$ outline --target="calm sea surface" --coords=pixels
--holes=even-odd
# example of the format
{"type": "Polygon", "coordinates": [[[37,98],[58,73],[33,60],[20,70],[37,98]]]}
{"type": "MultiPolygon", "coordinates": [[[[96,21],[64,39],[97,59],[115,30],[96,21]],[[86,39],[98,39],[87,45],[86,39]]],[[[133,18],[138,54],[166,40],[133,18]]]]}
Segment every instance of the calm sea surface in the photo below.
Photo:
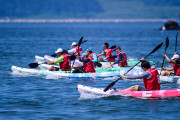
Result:
{"type": "MultiPolygon", "coordinates": [[[[123,22],[121,23],[0,23],[0,65],[1,63],[0,72],[0,120],[13,119],[19,120],[30,119],[36,120],[45,119],[99,119],[104,120],[113,119],[154,119],[180,119],[180,99],[141,99],[129,97],[121,97],[123,96],[92,99],[82,100],[78,99],[80,95],[76,89],[77,84],[81,84],[96,87],[103,88],[113,81],[111,80],[98,79],[92,80],[86,80],[80,79],[76,80],[64,79],[47,79],[42,76],[13,76],[9,70],[12,65],[28,68],[28,64],[34,61],[34,56],[37,55],[41,56],[53,54],[55,50],[60,47],[65,49],[69,49],[72,42],[78,42],[81,36],[84,36],[84,39],[89,41],[81,45],[84,50],[90,46],[94,52],[98,53],[102,51],[102,44],[107,41],[111,46],[116,45],[120,46],[122,50],[126,52],[128,60],[138,60],[143,57],[144,57],[150,52],[159,44],[165,41],[166,37],[168,36],[170,40],[170,44],[167,50],[167,54],[172,57],[175,47],[175,38],[177,31],[163,31],[156,30],[164,24],[161,22],[123,22]]],[[[151,60],[155,62],[157,67],[160,67],[162,62],[165,45],[161,46],[163,47],[146,59],[151,60]]],[[[121,80],[116,83],[115,87],[118,89],[124,89],[136,84],[143,85],[142,81],[135,81],[121,80]]],[[[162,83],[162,89],[171,89],[180,87],[177,83],[162,83]]],[[[178,38],[178,52],[180,49],[180,35],[178,38]]],[[[169,66],[169,65],[166,60],[165,66],[169,66]]]]}

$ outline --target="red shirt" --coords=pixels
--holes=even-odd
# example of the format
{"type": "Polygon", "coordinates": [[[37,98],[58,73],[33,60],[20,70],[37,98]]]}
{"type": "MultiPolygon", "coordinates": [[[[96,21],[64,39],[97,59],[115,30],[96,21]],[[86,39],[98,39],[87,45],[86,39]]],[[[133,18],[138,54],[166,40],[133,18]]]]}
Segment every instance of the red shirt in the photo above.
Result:
{"type": "Polygon", "coordinates": [[[71,67],[71,63],[70,56],[68,54],[64,54],[60,56],[64,57],[64,61],[59,63],[60,68],[61,70],[66,69],[72,68],[71,67]]]}
{"type": "Polygon", "coordinates": [[[144,85],[147,91],[148,90],[160,90],[160,83],[159,78],[160,80],[159,75],[159,74],[157,70],[155,69],[157,68],[153,68],[148,70],[145,72],[150,72],[151,73],[151,77],[147,79],[145,78],[143,78],[144,85]]]}
{"type": "MultiPolygon", "coordinates": [[[[113,50],[109,48],[110,49],[105,49],[105,54],[106,52],[105,57],[109,57],[113,55],[113,50]]],[[[114,62],[115,60],[115,58],[109,58],[108,61],[110,62],[114,62]]]]}
{"type": "Polygon", "coordinates": [[[84,71],[88,73],[92,73],[95,72],[95,67],[93,62],[92,61],[91,59],[90,62],[86,63],[83,63],[84,71]]]}
{"type": "Polygon", "coordinates": [[[119,54],[122,54],[123,55],[122,62],[119,63],[118,66],[127,67],[127,61],[126,54],[122,51],[118,53],[117,58],[119,61],[119,54]]]}
{"type": "Polygon", "coordinates": [[[94,58],[92,56],[95,54],[97,57],[97,54],[96,53],[92,53],[88,56],[89,59],[94,60],[94,58]]]}
{"type": "Polygon", "coordinates": [[[179,75],[180,75],[180,64],[173,64],[174,72],[174,74],[179,75]]]}
{"type": "MultiPolygon", "coordinates": [[[[97,57],[97,54],[95,53],[91,53],[88,57],[90,60],[94,60],[94,58],[92,56],[95,54],[97,57]]],[[[94,67],[96,67],[96,64],[94,62],[94,67]]]]}
{"type": "Polygon", "coordinates": [[[81,56],[82,50],[81,46],[80,48],[79,46],[79,50],[77,46],[76,48],[75,46],[76,52],[73,53],[74,56],[76,53],[77,52],[79,56],[81,56]]]}

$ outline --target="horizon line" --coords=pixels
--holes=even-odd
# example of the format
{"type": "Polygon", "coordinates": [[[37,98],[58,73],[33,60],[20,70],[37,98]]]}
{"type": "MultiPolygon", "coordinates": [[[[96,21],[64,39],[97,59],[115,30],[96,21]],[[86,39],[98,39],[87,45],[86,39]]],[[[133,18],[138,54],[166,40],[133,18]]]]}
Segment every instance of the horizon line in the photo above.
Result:
{"type": "Polygon", "coordinates": [[[76,18],[78,19],[74,18],[60,19],[23,19],[19,18],[15,19],[3,18],[5,19],[0,19],[0,23],[10,23],[8,22],[17,23],[27,23],[25,22],[30,23],[73,23],[88,22],[118,22],[116,23],[121,22],[165,22],[170,20],[177,21],[179,20],[177,19],[161,19],[157,18],[151,19],[95,19],[89,18],[91,19],[81,18],[76,18]]]}

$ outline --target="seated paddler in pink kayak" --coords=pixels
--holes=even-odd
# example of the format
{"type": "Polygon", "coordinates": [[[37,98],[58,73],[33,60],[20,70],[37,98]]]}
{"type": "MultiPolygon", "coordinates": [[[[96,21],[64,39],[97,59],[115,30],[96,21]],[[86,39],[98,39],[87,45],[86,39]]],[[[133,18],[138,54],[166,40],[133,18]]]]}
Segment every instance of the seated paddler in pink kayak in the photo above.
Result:
{"type": "Polygon", "coordinates": [[[123,78],[128,79],[143,79],[144,85],[145,87],[138,85],[131,86],[131,87],[124,90],[131,91],[144,91],[149,90],[147,91],[152,90],[160,90],[160,79],[159,74],[156,68],[143,58],[141,60],[141,66],[142,68],[145,72],[143,74],[134,76],[125,76],[124,74],[120,76],[123,78]]]}

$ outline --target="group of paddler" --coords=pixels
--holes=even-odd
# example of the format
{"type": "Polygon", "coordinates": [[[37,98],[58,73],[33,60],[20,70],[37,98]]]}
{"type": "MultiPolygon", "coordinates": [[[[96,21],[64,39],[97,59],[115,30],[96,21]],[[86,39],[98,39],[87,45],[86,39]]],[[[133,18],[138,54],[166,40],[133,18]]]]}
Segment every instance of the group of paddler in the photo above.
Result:
{"type": "MultiPolygon", "coordinates": [[[[93,53],[93,52],[90,48],[86,49],[86,53],[82,53],[82,49],[80,46],[82,43],[83,36],[77,45],[76,41],[72,43],[72,49],[67,51],[60,48],[56,51],[55,52],[59,57],[54,61],[49,62],[46,64],[54,64],[59,63],[60,69],[65,71],[69,71],[73,68],[75,69],[74,73],[80,72],[87,73],[96,73],[95,68],[98,62],[99,62],[98,57],[104,55],[107,62],[112,62],[114,63],[109,65],[111,66],[105,66],[105,68],[112,67],[128,67],[126,55],[119,46],[115,46],[110,48],[108,43],[104,43],[103,48],[105,49],[99,54],[93,53]],[[81,62],[83,62],[83,68],[75,67],[71,64],[71,60],[74,60],[77,59],[81,62]],[[116,53],[118,55],[113,55],[113,48],[116,53]],[[74,57],[70,56],[69,54],[73,55],[74,57]],[[115,61],[115,58],[117,58],[117,61],[115,61]]],[[[122,78],[129,79],[143,79],[144,85],[145,87],[137,85],[135,85],[129,88],[128,88],[124,90],[133,91],[156,90],[160,90],[160,75],[164,76],[167,75],[167,76],[174,75],[180,76],[180,57],[176,50],[177,46],[177,35],[176,38],[176,44],[174,56],[170,59],[166,54],[166,50],[169,44],[169,40],[167,36],[166,43],[165,53],[162,55],[169,61],[167,62],[173,63],[173,67],[171,68],[163,68],[164,60],[162,65],[161,70],[165,70],[165,72],[159,75],[158,71],[157,70],[154,65],[152,65],[147,61],[144,59],[147,57],[158,50],[162,45],[163,43],[160,44],[152,51],[145,57],[140,60],[137,64],[132,67],[124,74],[115,81],[108,85],[104,90],[105,91],[109,90],[118,80],[122,78]],[[131,70],[138,64],[140,63],[141,61],[141,68],[145,71],[143,74],[135,76],[126,76],[127,73],[131,70]]],[[[50,67],[49,70],[57,71],[59,69],[55,67],[50,67]]]]}
{"type": "Polygon", "coordinates": [[[58,49],[54,52],[59,56],[56,60],[49,62],[46,63],[49,64],[55,64],[59,63],[59,68],[53,66],[48,69],[48,70],[52,71],[56,71],[60,70],[65,71],[69,71],[73,68],[74,69],[73,73],[94,73],[96,72],[95,69],[96,66],[101,66],[101,63],[98,62],[103,60],[99,59],[98,61],[98,57],[103,55],[105,56],[105,60],[102,61],[106,61],[112,63],[112,64],[104,66],[104,68],[117,67],[127,67],[127,62],[126,55],[121,49],[119,46],[114,46],[110,48],[108,42],[104,43],[103,48],[104,50],[99,54],[93,53],[93,50],[92,52],[91,48],[86,49],[85,53],[82,52],[82,48],[75,42],[73,42],[71,46],[73,48],[69,50],[64,50],[61,48],[58,49]],[[70,61],[74,60],[75,62],[75,58],[76,59],[83,63],[83,65],[78,65],[74,66],[74,61],[72,66],[70,61]],[[113,47],[114,49],[114,50],[117,54],[118,55],[114,55],[113,52],[113,47]],[[115,63],[115,58],[117,58],[117,60],[115,63]]]}

